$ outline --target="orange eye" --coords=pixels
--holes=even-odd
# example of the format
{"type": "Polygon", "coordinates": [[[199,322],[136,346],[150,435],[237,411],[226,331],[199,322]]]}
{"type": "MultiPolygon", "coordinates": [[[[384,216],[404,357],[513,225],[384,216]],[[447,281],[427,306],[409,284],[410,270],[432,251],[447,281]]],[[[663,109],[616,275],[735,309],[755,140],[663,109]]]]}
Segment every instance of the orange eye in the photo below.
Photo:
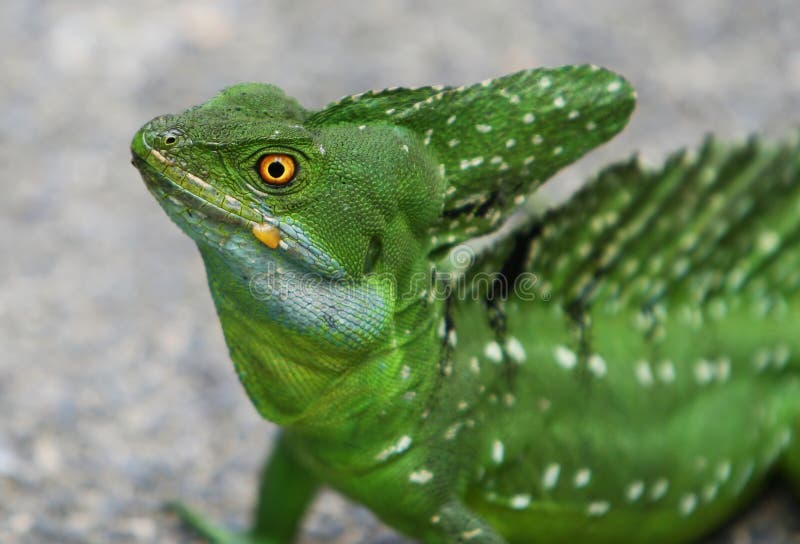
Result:
{"type": "Polygon", "coordinates": [[[258,170],[260,176],[264,182],[270,185],[280,186],[288,183],[294,178],[296,167],[294,159],[288,155],[282,154],[268,154],[260,159],[258,170]]]}

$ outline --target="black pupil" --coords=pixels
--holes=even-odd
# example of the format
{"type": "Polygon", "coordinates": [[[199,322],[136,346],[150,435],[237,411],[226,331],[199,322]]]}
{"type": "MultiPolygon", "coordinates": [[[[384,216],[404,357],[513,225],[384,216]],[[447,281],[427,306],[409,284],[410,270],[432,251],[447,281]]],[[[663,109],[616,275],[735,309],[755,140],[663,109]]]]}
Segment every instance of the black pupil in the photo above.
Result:
{"type": "Polygon", "coordinates": [[[269,164],[267,170],[270,175],[274,178],[279,178],[283,176],[285,172],[285,168],[283,164],[276,160],[269,164]]]}
{"type": "Polygon", "coordinates": [[[165,141],[167,144],[171,144],[175,143],[176,139],[174,136],[168,136],[165,141]]]}

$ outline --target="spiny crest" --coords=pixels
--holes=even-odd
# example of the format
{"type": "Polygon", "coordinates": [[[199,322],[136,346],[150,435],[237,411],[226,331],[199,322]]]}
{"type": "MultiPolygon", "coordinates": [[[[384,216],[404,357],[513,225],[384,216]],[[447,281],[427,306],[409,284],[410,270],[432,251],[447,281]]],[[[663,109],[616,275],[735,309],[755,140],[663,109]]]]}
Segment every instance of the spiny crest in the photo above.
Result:
{"type": "Polygon", "coordinates": [[[764,145],[755,139],[735,147],[708,139],[698,153],[681,152],[672,156],[660,170],[646,170],[636,159],[607,168],[564,206],[544,216],[541,235],[532,243],[525,268],[543,278],[542,288],[564,299],[589,303],[600,300],[611,306],[653,305],[666,295],[698,304],[719,296],[736,296],[751,289],[754,300],[767,301],[757,281],[766,281],[775,291],[787,294],[800,291],[800,148],[796,138],[779,146],[764,145]]]}
{"type": "Polygon", "coordinates": [[[529,70],[463,87],[428,87],[417,89],[390,89],[346,98],[314,116],[309,122],[321,124],[380,120],[414,130],[434,152],[439,163],[439,172],[447,181],[443,219],[434,229],[433,245],[450,245],[492,229],[531,191],[561,168],[610,138],[624,126],[634,106],[635,94],[627,82],[618,75],[594,66],[567,66],[562,68],[529,70]]]}
{"type": "Polygon", "coordinates": [[[395,113],[412,107],[416,104],[421,103],[445,89],[441,86],[427,86],[418,88],[404,88],[398,87],[379,90],[370,90],[359,94],[342,97],[339,101],[330,104],[324,109],[314,114],[308,121],[309,126],[318,126],[345,123],[351,123],[360,124],[373,121],[389,121],[395,113]]]}

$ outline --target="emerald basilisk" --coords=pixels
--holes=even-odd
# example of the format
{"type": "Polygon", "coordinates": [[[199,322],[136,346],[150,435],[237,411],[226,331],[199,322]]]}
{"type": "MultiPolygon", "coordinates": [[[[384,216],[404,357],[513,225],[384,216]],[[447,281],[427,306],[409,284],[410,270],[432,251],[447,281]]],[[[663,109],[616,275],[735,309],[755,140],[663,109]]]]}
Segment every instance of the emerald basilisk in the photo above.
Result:
{"type": "Polygon", "coordinates": [[[182,516],[214,543],[290,543],[305,509],[322,483],[365,505],[395,529],[429,543],[682,542],[695,539],[727,518],[751,496],[768,473],[776,470],[800,484],[800,274],[800,157],[796,140],[768,146],[754,140],[732,146],[708,139],[697,152],[677,152],[659,169],[647,169],[634,159],[606,168],[565,204],[496,233],[512,212],[551,175],[623,129],[636,99],[626,80],[594,65],[524,71],[465,87],[394,88],[347,97],[319,111],[308,111],[271,84],[239,84],[202,105],[150,121],[132,139],[133,158],[149,189],[172,220],[198,244],[234,368],[258,412],[283,430],[263,474],[253,528],[245,534],[230,533],[183,507],[182,516]]]}

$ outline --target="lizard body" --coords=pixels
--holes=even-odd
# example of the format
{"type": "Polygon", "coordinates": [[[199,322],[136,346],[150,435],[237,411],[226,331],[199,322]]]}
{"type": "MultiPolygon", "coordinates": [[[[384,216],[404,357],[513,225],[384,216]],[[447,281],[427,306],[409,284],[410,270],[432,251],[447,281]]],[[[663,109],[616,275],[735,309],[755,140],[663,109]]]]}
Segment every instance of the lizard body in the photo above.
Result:
{"type": "Polygon", "coordinates": [[[494,231],[547,177],[620,131],[634,107],[634,92],[622,78],[592,65],[525,71],[471,86],[384,90],[350,97],[311,113],[273,86],[243,83],[180,115],[158,117],[143,127],[133,139],[134,163],[166,212],[198,244],[235,370],[259,413],[284,429],[263,477],[253,529],[245,535],[230,534],[186,509],[183,517],[214,542],[289,543],[313,492],[324,482],[366,505],[391,526],[426,542],[680,542],[696,538],[730,515],[775,467],[800,481],[800,452],[793,437],[800,426],[800,339],[795,333],[800,314],[800,180],[797,144],[728,146],[709,140],[698,154],[677,154],[659,171],[646,170],[634,161],[610,167],[564,205],[477,250],[471,240],[494,231]]]}

